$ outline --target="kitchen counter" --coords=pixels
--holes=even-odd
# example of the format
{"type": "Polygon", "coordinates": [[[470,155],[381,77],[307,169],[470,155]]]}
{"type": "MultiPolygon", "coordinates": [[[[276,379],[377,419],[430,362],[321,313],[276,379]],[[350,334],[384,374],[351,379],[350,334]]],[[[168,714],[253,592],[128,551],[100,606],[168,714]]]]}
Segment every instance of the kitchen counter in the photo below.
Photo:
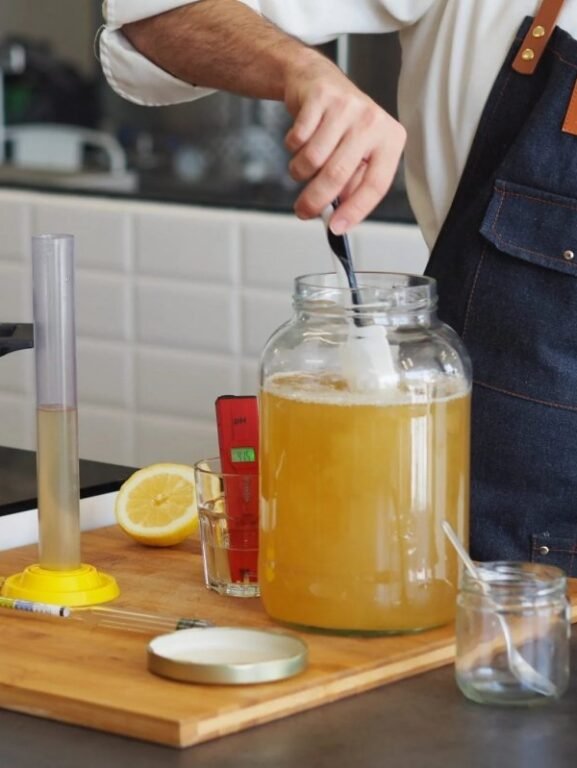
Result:
{"type": "MultiPolygon", "coordinates": [[[[575,713],[577,709],[577,675],[569,692],[557,703],[537,708],[509,710],[475,705],[466,701],[455,687],[452,667],[441,669],[272,723],[180,751],[0,710],[0,765],[10,768],[121,768],[191,768],[201,766],[213,768],[366,768],[498,768],[522,766],[526,768],[574,768],[576,744],[575,713]]],[[[577,669],[577,644],[573,643],[573,669],[577,669]]]]}
{"type": "MultiPolygon", "coordinates": [[[[119,190],[119,182],[112,176],[103,173],[97,183],[93,174],[84,181],[82,176],[63,175],[59,178],[54,175],[25,172],[3,174],[0,168],[0,184],[3,188],[47,192],[55,195],[72,193],[77,196],[102,196],[115,199],[134,199],[167,203],[178,203],[205,207],[285,213],[292,213],[298,190],[289,189],[278,183],[223,183],[219,177],[192,184],[180,181],[171,174],[141,172],[134,186],[119,190]]],[[[369,216],[369,220],[375,221],[414,224],[415,220],[404,189],[393,188],[369,216]]]]}
{"type": "MultiPolygon", "coordinates": [[[[370,766],[390,768],[445,768],[449,767],[486,768],[521,765],[525,768],[573,768],[577,746],[575,715],[577,708],[577,673],[573,678],[569,692],[557,703],[531,709],[507,709],[484,707],[467,702],[456,688],[452,666],[424,674],[300,714],[183,750],[177,750],[7,711],[0,710],[0,766],[10,768],[123,768],[131,764],[143,768],[190,768],[198,766],[217,768],[362,768],[370,766]]],[[[105,465],[91,467],[96,484],[118,483],[132,470],[105,465]]],[[[25,495],[29,495],[30,471],[33,479],[33,456],[19,456],[17,451],[11,458],[20,468],[25,495]]],[[[572,644],[572,668],[577,671],[577,642],[574,637],[572,644]]],[[[5,459],[11,457],[0,449],[0,466],[6,471],[5,459]]],[[[195,696],[195,687],[190,685],[190,695],[195,696]]]]}

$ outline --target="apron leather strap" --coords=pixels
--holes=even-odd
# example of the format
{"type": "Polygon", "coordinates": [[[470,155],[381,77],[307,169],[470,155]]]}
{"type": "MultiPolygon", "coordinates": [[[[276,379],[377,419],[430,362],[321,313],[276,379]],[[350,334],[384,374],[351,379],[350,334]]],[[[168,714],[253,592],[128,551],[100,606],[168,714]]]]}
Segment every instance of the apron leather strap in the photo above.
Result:
{"type": "Polygon", "coordinates": [[[512,66],[515,71],[521,74],[530,75],[535,71],[544,50],[554,29],[556,20],[563,4],[563,0],[543,0],[528,32],[525,37],[513,62],[512,66]]]}
{"type": "Polygon", "coordinates": [[[564,132],[577,137],[577,83],[576,81],[569,103],[562,128],[563,133],[564,132]]]}

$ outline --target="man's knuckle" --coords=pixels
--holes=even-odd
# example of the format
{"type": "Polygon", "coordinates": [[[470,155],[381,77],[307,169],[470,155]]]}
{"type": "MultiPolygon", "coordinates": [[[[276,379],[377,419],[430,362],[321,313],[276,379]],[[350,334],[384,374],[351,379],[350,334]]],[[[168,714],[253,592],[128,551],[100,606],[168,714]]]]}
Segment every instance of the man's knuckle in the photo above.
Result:
{"type": "Polygon", "coordinates": [[[364,104],[361,109],[357,121],[358,125],[364,129],[371,129],[381,125],[383,121],[382,117],[381,110],[374,105],[370,104],[364,104]]]}
{"type": "Polygon", "coordinates": [[[386,193],[387,185],[383,179],[371,178],[367,178],[364,182],[363,187],[363,191],[366,197],[372,200],[380,197],[386,193]]]}
{"type": "Polygon", "coordinates": [[[292,150],[296,149],[300,144],[300,137],[298,132],[294,129],[285,136],[285,140],[284,142],[287,149],[292,150]]]}
{"type": "Polygon", "coordinates": [[[350,176],[350,172],[348,168],[344,163],[339,162],[335,162],[328,165],[326,169],[326,176],[328,181],[334,184],[342,184],[348,180],[350,176]]]}
{"type": "Polygon", "coordinates": [[[302,160],[300,157],[299,160],[294,162],[289,165],[289,171],[293,179],[297,181],[303,181],[309,178],[312,173],[309,167],[302,160]]]}
{"type": "Polygon", "coordinates": [[[355,198],[353,198],[348,201],[348,210],[349,218],[352,218],[356,220],[359,220],[365,216],[366,212],[366,207],[359,198],[358,196],[355,198]]]}
{"type": "Polygon", "coordinates": [[[308,199],[308,197],[299,201],[297,208],[299,215],[305,218],[311,218],[317,214],[317,210],[313,202],[308,199]]]}
{"type": "Polygon", "coordinates": [[[407,137],[407,133],[405,128],[399,123],[395,121],[395,137],[397,145],[400,149],[404,148],[406,141],[407,137]]]}
{"type": "Polygon", "coordinates": [[[318,170],[322,166],[324,158],[321,150],[313,145],[309,145],[302,150],[302,160],[309,170],[314,171],[318,170]]]}

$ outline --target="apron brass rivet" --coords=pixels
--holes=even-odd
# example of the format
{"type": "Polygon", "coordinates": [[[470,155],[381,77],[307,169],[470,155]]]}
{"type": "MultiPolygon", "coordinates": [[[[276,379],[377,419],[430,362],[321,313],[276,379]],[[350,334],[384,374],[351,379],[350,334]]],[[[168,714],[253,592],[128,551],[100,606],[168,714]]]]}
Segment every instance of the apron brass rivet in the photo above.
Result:
{"type": "Polygon", "coordinates": [[[535,54],[534,50],[530,48],[527,48],[523,50],[521,54],[521,58],[525,61],[530,61],[534,59],[535,55],[535,54]]]}
{"type": "Polygon", "coordinates": [[[531,35],[535,38],[541,38],[545,35],[546,31],[544,27],[540,25],[537,25],[533,30],[531,35]]]}
{"type": "Polygon", "coordinates": [[[575,257],[575,253],[571,250],[565,250],[563,253],[563,258],[568,261],[572,261],[575,257]]]}
{"type": "Polygon", "coordinates": [[[540,555],[545,556],[549,554],[550,550],[548,546],[541,546],[538,551],[540,555]]]}

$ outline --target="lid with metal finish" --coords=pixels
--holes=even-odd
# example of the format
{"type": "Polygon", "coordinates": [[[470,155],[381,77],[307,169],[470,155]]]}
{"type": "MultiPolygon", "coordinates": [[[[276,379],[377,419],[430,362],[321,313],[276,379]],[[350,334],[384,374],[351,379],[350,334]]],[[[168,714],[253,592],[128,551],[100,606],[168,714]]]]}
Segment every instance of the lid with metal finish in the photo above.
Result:
{"type": "Polygon", "coordinates": [[[225,684],[229,685],[262,683],[280,680],[294,675],[305,669],[308,659],[308,649],[306,643],[296,636],[284,632],[230,627],[213,627],[209,628],[182,630],[154,638],[148,645],[148,669],[158,675],[186,682],[206,684],[225,684]]]}

